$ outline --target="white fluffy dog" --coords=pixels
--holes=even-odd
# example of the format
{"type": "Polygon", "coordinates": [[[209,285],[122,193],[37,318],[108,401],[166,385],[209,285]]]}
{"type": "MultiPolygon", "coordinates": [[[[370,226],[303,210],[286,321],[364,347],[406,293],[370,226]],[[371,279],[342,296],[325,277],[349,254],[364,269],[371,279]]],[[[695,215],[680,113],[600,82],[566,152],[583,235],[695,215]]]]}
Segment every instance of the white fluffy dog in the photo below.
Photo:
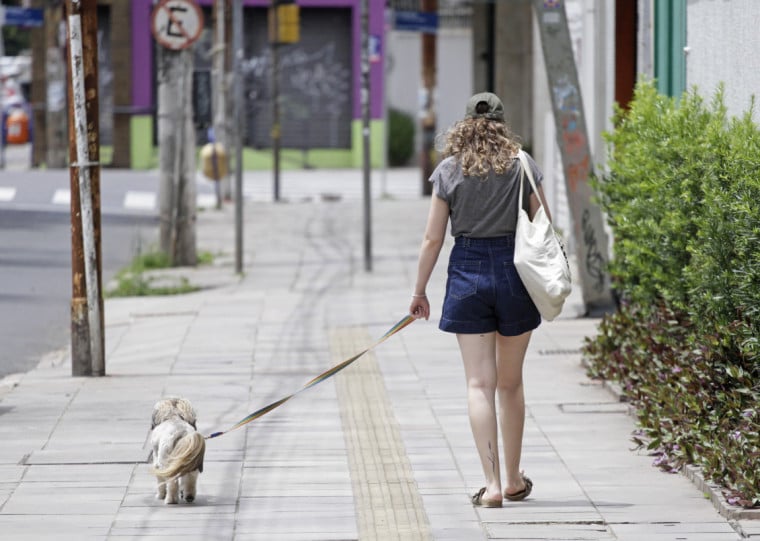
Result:
{"type": "Polygon", "coordinates": [[[203,471],[203,462],[205,451],[205,439],[196,429],[196,413],[189,401],[182,398],[167,398],[156,403],[152,415],[152,433],[151,437],[153,460],[152,473],[156,475],[158,484],[157,499],[163,499],[166,504],[176,504],[180,498],[189,503],[193,502],[196,496],[196,489],[198,474],[203,471]]]}

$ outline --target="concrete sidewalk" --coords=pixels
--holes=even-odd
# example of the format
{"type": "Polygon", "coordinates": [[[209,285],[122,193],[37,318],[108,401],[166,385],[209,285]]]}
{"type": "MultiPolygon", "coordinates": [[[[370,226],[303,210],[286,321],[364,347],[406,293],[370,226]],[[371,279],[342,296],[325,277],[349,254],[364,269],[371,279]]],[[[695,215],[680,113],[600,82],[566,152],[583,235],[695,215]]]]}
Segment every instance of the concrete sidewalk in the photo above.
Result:
{"type": "MultiPolygon", "coordinates": [[[[472,508],[468,496],[482,485],[482,475],[467,421],[464,377],[454,336],[437,331],[437,321],[416,322],[334,378],[306,392],[249,426],[209,441],[196,503],[167,506],[155,499],[155,484],[147,464],[151,408],[162,395],[189,397],[199,413],[199,430],[206,434],[228,428],[250,412],[293,391],[323,370],[363,349],[405,314],[415,277],[417,251],[427,215],[427,199],[391,197],[373,200],[373,272],[364,272],[361,204],[356,201],[312,201],[280,204],[248,202],[245,211],[245,276],[233,275],[233,209],[199,213],[198,246],[217,255],[213,267],[172,271],[207,287],[198,293],[174,297],[111,299],[106,302],[107,378],[72,378],[67,350],[47,357],[36,370],[7,382],[0,396],[0,537],[4,540],[70,539],[293,540],[407,539],[466,540],[490,539],[734,541],[760,532],[752,521],[727,522],[684,476],[660,474],[646,454],[629,451],[633,420],[608,391],[586,378],[579,362],[583,337],[594,333],[596,320],[578,319],[580,292],[570,298],[563,319],[541,326],[534,336],[526,361],[527,420],[523,466],[536,485],[530,499],[498,509],[472,508]]],[[[435,318],[439,314],[445,278],[444,253],[429,287],[435,318]]]]}

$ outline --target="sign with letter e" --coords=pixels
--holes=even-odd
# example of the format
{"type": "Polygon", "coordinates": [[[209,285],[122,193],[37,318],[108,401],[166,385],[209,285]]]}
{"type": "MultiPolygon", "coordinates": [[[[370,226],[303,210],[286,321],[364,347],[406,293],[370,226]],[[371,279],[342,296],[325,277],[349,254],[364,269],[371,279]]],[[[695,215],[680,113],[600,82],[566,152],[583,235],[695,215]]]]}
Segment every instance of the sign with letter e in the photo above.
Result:
{"type": "Polygon", "coordinates": [[[158,43],[171,50],[182,50],[193,44],[200,36],[203,29],[203,15],[199,6],[193,0],[161,0],[153,10],[151,21],[151,30],[158,43]]]}

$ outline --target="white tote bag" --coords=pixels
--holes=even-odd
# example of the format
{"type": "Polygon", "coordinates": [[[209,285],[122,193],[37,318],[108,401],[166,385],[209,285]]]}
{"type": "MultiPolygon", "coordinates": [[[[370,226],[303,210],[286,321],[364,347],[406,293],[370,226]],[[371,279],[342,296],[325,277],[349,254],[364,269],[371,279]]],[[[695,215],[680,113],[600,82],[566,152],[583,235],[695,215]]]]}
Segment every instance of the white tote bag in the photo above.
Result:
{"type": "Polygon", "coordinates": [[[542,202],[532,221],[523,207],[523,190],[524,174],[527,176],[534,193],[538,196],[538,191],[526,156],[521,149],[519,155],[521,169],[518,205],[518,215],[515,236],[514,264],[531,298],[544,319],[550,322],[560,314],[565,300],[571,291],[571,276],[568,261],[563,247],[547,215],[542,202]]]}

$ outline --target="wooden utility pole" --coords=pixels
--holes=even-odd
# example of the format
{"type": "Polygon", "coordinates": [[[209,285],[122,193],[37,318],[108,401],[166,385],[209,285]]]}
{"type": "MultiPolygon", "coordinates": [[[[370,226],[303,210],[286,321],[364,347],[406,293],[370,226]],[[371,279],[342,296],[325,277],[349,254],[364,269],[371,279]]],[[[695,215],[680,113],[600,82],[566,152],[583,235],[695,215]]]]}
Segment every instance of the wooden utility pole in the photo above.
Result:
{"type": "MultiPolygon", "coordinates": [[[[49,23],[49,12],[46,8],[43,28],[32,28],[31,33],[32,67],[31,103],[34,135],[32,150],[32,167],[39,167],[45,163],[46,145],[46,97],[47,93],[46,72],[46,61],[47,39],[49,23]]],[[[31,7],[44,8],[43,0],[34,0],[31,7]]]]}
{"type": "Polygon", "coordinates": [[[72,256],[72,375],[79,376],[92,375],[105,376],[101,249],[98,89],[97,36],[97,0],[67,0],[66,8],[69,60],[68,111],[71,200],[72,256]]]}
{"type": "Polygon", "coordinates": [[[160,184],[159,188],[160,226],[160,249],[169,256],[170,263],[174,266],[194,266],[197,261],[195,226],[196,220],[195,155],[195,132],[193,124],[192,97],[193,52],[190,46],[198,39],[203,27],[203,17],[200,9],[193,1],[173,2],[163,1],[154,8],[151,23],[154,36],[159,43],[157,58],[158,100],[158,127],[160,184]]]}
{"type": "MultiPolygon", "coordinates": [[[[422,195],[432,195],[432,186],[428,180],[434,169],[434,145],[436,126],[437,121],[435,105],[436,79],[436,45],[437,35],[433,32],[422,32],[421,37],[422,47],[421,51],[422,57],[422,73],[423,93],[421,119],[422,146],[421,151],[422,195]]],[[[438,6],[436,0],[421,0],[421,12],[437,15],[438,6]]]]}

